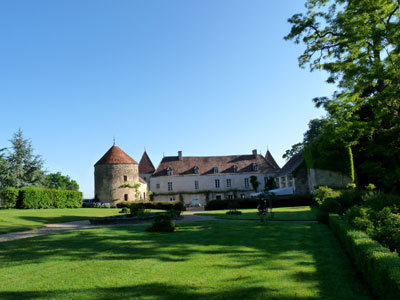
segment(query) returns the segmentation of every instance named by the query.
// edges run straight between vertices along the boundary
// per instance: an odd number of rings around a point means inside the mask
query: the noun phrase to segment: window
[[[160,183],[156,184],[156,188],[159,189],[160,189],[160,184],[158,184]]]
[[[229,200],[233,200],[233,195],[230,194],[227,196]]]
[[[257,164],[253,164],[253,171],[258,171],[258,165]]]
[[[238,172],[238,167],[237,166],[233,166],[233,172],[236,173]]]
[[[216,166],[214,169],[214,173],[218,173],[219,171],[219,170]]]
[[[194,167],[194,172],[195,174],[199,174],[199,168],[198,167]]]
[[[226,182],[226,184],[227,188],[231,188],[231,179],[227,179]]]
[[[245,194],[241,193],[243,194],[240,194],[241,199],[244,199],[245,198]]]
[[[216,200],[222,200],[222,199],[221,195],[216,195]]]
[[[128,201],[128,194],[124,194],[124,201]]]
[[[193,183],[195,184],[195,190],[199,190],[199,182],[197,180]]]
[[[170,197],[170,201],[175,201],[175,197]]]
[[[127,176],[125,176],[127,175],[123,176],[124,180],[125,183],[127,180]]]
[[[244,180],[245,188],[249,188],[250,187],[249,184],[249,178],[245,178]]]
[[[145,175],[143,179],[146,181],[146,178]]]
[[[217,179],[215,181],[215,186],[216,188],[220,188],[220,181],[221,180]]]
[[[173,190],[173,186],[172,182],[168,182],[168,191],[172,191]]]
[[[282,177],[281,178],[281,183],[280,187],[282,188],[286,188],[286,177],[284,176]]]
[[[172,174],[172,170],[171,169],[167,169],[167,176],[171,176]]]
[[[288,186],[291,187],[294,185],[294,179],[292,175],[289,175],[288,178]]]

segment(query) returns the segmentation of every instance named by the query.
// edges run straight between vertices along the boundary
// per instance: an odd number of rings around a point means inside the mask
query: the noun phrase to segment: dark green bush
[[[389,250],[370,238],[366,233],[356,230],[349,224],[336,215],[329,215],[329,225],[350,256],[353,262],[361,273],[364,279],[370,286],[377,297],[381,299],[394,300],[399,299],[400,291],[400,257],[396,254],[389,251]]]
[[[77,191],[70,191],[50,189],[43,189],[31,187],[27,188],[20,189],[19,197],[17,203],[18,208],[32,209],[45,208],[77,208],[82,206],[83,198],[81,192]]]
[[[148,201],[138,201],[134,202],[126,201],[122,201],[124,202],[119,202],[117,205],[118,208],[127,207],[131,209],[133,208],[131,207],[139,207],[145,209],[169,210],[173,209],[176,210],[181,211],[185,210],[183,203],[181,201],[167,202],[168,201],[162,202],[156,201],[152,202]]]
[[[363,198],[365,205],[366,205],[377,211],[382,209],[386,207],[396,207],[400,210],[400,196],[398,195],[389,194],[385,194],[381,192],[371,192],[366,194]]]
[[[10,188],[5,188],[1,190],[0,191],[0,207],[9,208],[15,208],[17,203],[19,192],[19,190],[15,188],[9,187]]]
[[[363,193],[360,190],[356,189],[352,189],[350,190],[346,190],[342,191],[341,195],[338,199],[338,200],[341,205],[343,209],[347,209],[355,205],[359,205],[362,201],[362,197]]]
[[[120,213],[129,214],[130,213],[130,209],[126,207],[124,207],[118,212]]]
[[[146,231],[153,232],[172,232],[176,230],[177,228],[175,224],[170,215],[164,214],[163,214],[156,216],[156,217],[153,222],[152,225],[146,228]]]
[[[240,215],[243,213],[241,211],[235,210],[230,210],[225,213],[228,215]]]
[[[335,213],[339,214],[342,212],[342,208],[340,204],[337,199],[331,198],[327,198],[319,207],[320,210],[327,213]]]

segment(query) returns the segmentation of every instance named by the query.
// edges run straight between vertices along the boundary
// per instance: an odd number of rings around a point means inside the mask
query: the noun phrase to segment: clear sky
[[[44,156],[46,169],[50,172],[60,171],[78,181],[86,198],[93,197],[93,165],[111,146],[115,135],[117,145],[139,162],[145,146],[156,167],[164,155],[174,155],[181,149],[184,155],[222,155],[251,153],[251,149],[259,149],[264,155],[268,147],[279,164],[283,165],[282,155],[291,145],[300,141],[310,119],[322,116],[324,112],[313,107],[311,98],[331,94],[333,88],[325,83],[325,74],[311,72],[298,68],[297,59],[304,47],[282,40],[291,27],[286,20],[293,14],[304,10],[303,1],[297,0],[274,1],[260,0],[192,0],[102,1],[98,0],[0,1],[0,105],[0,148],[7,146],[13,133],[20,127],[32,142],[36,153]]]

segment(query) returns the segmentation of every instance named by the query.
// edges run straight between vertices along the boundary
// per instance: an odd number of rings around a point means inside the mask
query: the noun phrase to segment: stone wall
[[[352,179],[350,177],[340,173],[332,171],[316,169],[308,169],[308,186],[311,193],[313,193],[315,185],[316,186],[321,186],[319,185],[329,186],[333,186],[346,187],[348,183],[352,183]]]
[[[294,193],[300,195],[309,194],[310,192],[308,182],[307,168],[301,168],[296,171],[295,180],[295,188]]]
[[[138,169],[138,165],[134,164],[105,164],[101,165],[95,166],[95,195],[100,202],[107,203],[107,202],[112,203],[120,202],[125,200],[125,194],[128,198],[128,201],[136,201],[136,190],[132,188],[120,188],[120,186],[125,184],[134,185],[139,183]],[[126,176],[128,180],[124,181],[124,176]]]

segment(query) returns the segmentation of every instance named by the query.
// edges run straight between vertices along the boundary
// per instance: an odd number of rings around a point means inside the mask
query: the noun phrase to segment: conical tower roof
[[[103,156],[95,165],[95,166],[107,164],[139,164],[121,149],[117,146],[113,145]]]
[[[266,152],[265,158],[270,165],[274,168],[279,170],[280,168],[278,164],[277,164],[269,150],[267,150],[267,154]]]
[[[143,154],[139,164],[139,173],[143,174],[147,174],[151,173],[151,174],[155,172],[155,168],[153,164],[146,151]]]

